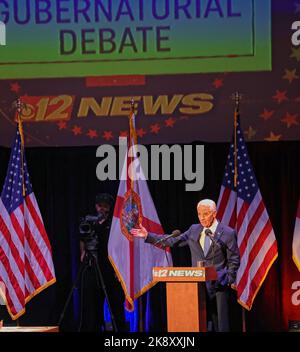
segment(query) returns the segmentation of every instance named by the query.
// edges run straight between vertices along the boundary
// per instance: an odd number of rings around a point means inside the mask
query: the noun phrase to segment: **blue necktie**
[[[207,235],[203,235],[205,236],[204,245],[204,255],[206,256],[210,247],[210,240],[208,236]]]

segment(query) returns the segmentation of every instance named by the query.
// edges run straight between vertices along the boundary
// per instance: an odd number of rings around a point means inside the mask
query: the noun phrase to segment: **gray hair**
[[[199,203],[197,205],[197,210],[198,208],[198,207],[202,205],[202,206],[206,206],[210,208],[212,211],[216,211],[216,204],[213,200],[207,199],[206,199],[199,201]]]

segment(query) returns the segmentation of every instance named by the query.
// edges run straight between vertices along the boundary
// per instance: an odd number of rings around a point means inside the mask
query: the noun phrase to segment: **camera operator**
[[[82,275],[81,284],[81,326],[80,331],[87,331],[98,332],[105,331],[103,303],[104,305],[105,294],[97,277],[95,267],[89,263],[91,257],[86,253],[91,252],[97,258],[99,266],[105,285],[112,312],[113,313],[118,331],[126,331],[126,326],[124,316],[124,293],[108,258],[108,243],[113,210],[114,200],[112,196],[105,193],[101,193],[96,196],[95,207],[97,214],[97,221],[91,223],[92,237],[87,240],[81,236],[80,247],[80,256],[81,262],[85,263],[86,265]],[[91,216],[89,218],[96,218]]]

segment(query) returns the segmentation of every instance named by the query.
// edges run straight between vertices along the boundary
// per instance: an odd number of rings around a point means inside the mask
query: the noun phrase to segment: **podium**
[[[206,293],[205,282],[208,281],[217,279],[217,274],[214,266],[209,267],[153,267],[153,280],[156,282],[166,282],[167,308],[167,316],[168,332],[207,332],[206,303]]]

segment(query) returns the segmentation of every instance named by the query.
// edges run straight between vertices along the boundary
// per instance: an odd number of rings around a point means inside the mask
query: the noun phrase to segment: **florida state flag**
[[[133,227],[138,227],[140,222],[149,232],[160,234],[164,234],[153,202],[137,155],[137,151],[135,127],[135,118],[133,110],[129,117],[130,131],[130,136],[125,160],[122,171],[110,234],[108,246],[108,250],[109,258],[122,285],[127,302],[127,307],[130,311],[134,309],[134,300],[143,294],[155,284],[152,275],[152,268],[155,266],[163,266],[172,265],[172,261],[169,249],[160,248],[144,242],[143,239],[133,237],[130,232]]]

